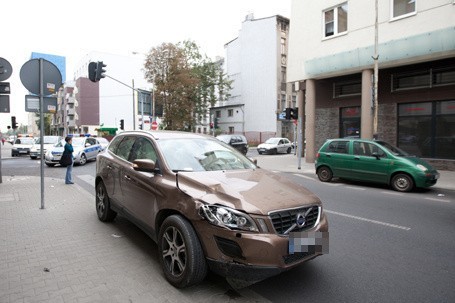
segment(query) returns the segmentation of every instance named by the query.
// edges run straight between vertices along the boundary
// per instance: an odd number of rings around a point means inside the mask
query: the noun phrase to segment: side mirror
[[[257,159],[255,158],[248,158],[250,161],[256,165],[257,165]]]
[[[151,172],[152,173],[156,172],[156,165],[154,161],[149,159],[137,159],[133,161],[133,169],[137,171],[147,172]]]

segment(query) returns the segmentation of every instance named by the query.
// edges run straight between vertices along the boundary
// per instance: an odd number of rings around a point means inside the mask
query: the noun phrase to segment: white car
[[[259,154],[264,154],[262,153],[269,154],[286,153],[290,154],[293,147],[293,146],[289,139],[280,137],[273,137],[275,138],[270,138],[263,143],[258,145],[257,150]]]
[[[11,156],[14,157],[14,156],[27,155],[30,153],[30,150],[34,144],[34,138],[28,137],[18,137],[14,142],[11,152]]]
[[[73,137],[72,140],[74,164],[77,165],[85,165],[87,161],[92,160],[96,160],[96,156],[102,151],[102,147],[95,138],[87,137]],[[46,152],[45,157],[45,164],[50,167],[54,166],[59,163],[59,161],[64,150],[64,147],[66,143],[65,140],[62,140]]]
[[[43,151],[43,155],[45,155],[46,151],[52,147],[63,139],[61,136],[43,136],[43,146],[44,150]],[[39,137],[35,139],[35,143],[30,150],[30,158],[33,159],[37,159],[40,155],[41,144],[40,143],[40,137]]]

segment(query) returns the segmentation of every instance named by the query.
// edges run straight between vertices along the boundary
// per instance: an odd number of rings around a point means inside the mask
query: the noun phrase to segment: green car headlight
[[[258,229],[252,218],[246,214],[230,208],[222,206],[214,205],[202,205],[200,209],[200,213],[202,217],[208,220],[211,224],[235,230],[256,231],[257,233]]]
[[[427,169],[424,165],[418,164],[415,166],[422,171],[427,171]]]

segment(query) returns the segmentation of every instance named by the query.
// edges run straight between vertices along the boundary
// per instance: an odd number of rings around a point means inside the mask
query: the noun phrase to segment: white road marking
[[[321,182],[324,184],[328,186],[334,186],[332,187],[340,186],[343,184],[337,183],[333,183]]]
[[[392,191],[381,191],[380,193],[384,194],[393,195],[399,196],[403,196],[403,193],[396,192]]]
[[[358,187],[351,186],[347,186],[345,187],[351,189],[356,190],[363,191],[367,189]]]
[[[82,180],[86,182],[94,187],[95,187],[95,177],[91,175],[77,175],[75,176]]]
[[[292,175],[296,176],[310,180],[316,181],[314,180],[316,179],[308,176],[307,176],[299,174],[294,174]]]
[[[341,216],[349,218],[367,222],[381,225],[394,228],[405,230],[407,231],[411,229],[411,228],[403,226],[393,224],[365,218],[351,215],[337,212],[328,210],[325,210],[325,212],[332,214]]]
[[[448,200],[441,199],[431,198],[424,198],[427,200],[435,201],[440,202],[449,203],[452,201]]]

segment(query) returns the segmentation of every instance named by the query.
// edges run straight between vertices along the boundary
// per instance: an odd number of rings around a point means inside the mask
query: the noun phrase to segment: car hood
[[[260,144],[256,147],[259,148],[273,148],[278,146],[275,144],[263,143],[261,144]]]
[[[263,169],[257,169],[253,170],[227,171],[195,172],[179,172],[177,177],[178,187],[184,192],[196,199],[212,204],[220,204],[252,214],[267,215],[270,211],[320,204],[320,199],[308,190],[279,175]]]
[[[430,171],[436,171],[436,169],[432,167],[429,163],[422,159],[418,157],[414,156],[408,156],[404,157],[401,157],[407,160],[413,164],[418,165],[416,164],[420,164],[424,166]]]
[[[34,145],[32,144],[15,144],[14,143],[13,148],[30,148]]]

